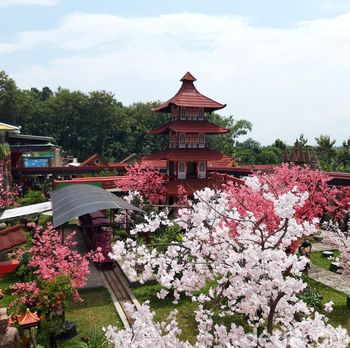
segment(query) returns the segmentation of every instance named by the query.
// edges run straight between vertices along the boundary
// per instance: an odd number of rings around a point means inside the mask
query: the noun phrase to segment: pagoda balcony
[[[198,148],[200,149],[204,149],[208,148],[208,145],[206,144],[198,144],[200,143],[194,144],[179,144],[169,143],[169,148],[174,149],[194,149]]]

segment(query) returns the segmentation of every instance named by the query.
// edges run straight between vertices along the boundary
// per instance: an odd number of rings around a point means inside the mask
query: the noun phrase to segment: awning
[[[45,203],[40,203],[21,207],[17,208],[7,209],[0,213],[0,221],[12,219],[23,216],[50,211],[52,208],[51,202],[43,202]]]
[[[86,184],[73,184],[51,192],[50,194],[52,202],[53,218],[53,227],[55,228],[62,225],[75,217],[81,216],[91,212],[106,209],[122,209],[143,212],[142,210],[137,207],[130,204],[122,199],[99,187]]]

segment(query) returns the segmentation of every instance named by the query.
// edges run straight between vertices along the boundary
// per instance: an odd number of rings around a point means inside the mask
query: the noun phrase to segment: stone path
[[[100,272],[93,263],[90,263],[90,264],[89,268],[90,272],[87,276],[87,280],[86,284],[83,288],[90,288],[103,287],[104,283],[100,275]],[[86,243],[83,238],[82,234],[79,229],[79,227],[74,225],[75,226],[69,226],[65,228],[65,235],[68,235],[71,231],[75,230],[77,232],[75,236],[74,241],[78,243],[75,247],[75,249],[82,255],[86,254],[88,252],[87,248]]]
[[[128,280],[118,265],[112,270],[106,270],[102,271],[97,269],[92,262],[89,267],[90,272],[87,276],[87,281],[84,288],[90,288],[105,287],[110,294],[114,306],[125,328],[129,328],[133,321],[130,314],[126,309],[126,304],[130,304],[138,308],[141,306],[130,290]],[[82,256],[88,252],[87,246],[79,227],[74,225],[66,227],[65,234],[67,234],[75,229],[77,232],[74,239],[77,243],[75,247]]]
[[[340,274],[335,273],[317,266],[311,264],[311,268],[308,273],[309,277],[319,282],[336,290],[344,293],[348,296],[350,296],[350,280],[345,278]]]
[[[321,283],[334,289],[344,293],[348,296],[350,296],[350,279],[345,278],[340,274],[335,273],[315,265],[311,265],[311,269],[309,271],[309,277]],[[335,249],[335,247],[331,245],[324,243],[320,242],[316,242],[312,244],[312,252],[319,251],[330,251]]]
[[[327,244],[325,243],[319,242],[316,242],[312,243],[312,252],[321,251],[333,250],[336,248],[332,245]]]

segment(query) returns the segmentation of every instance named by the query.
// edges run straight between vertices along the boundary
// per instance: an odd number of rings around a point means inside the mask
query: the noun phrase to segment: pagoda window
[[[172,130],[169,134],[169,147],[171,148],[175,148],[176,146],[176,132],[172,132]]]
[[[185,162],[179,162],[178,165],[178,179],[186,179],[186,167]]]
[[[204,108],[199,108],[199,112],[198,117],[199,120],[203,120],[204,118]]]
[[[179,136],[179,148],[185,148],[186,146],[186,137],[185,133],[180,133]]]
[[[182,120],[186,120],[186,108],[184,107],[180,107],[180,119]]]
[[[198,178],[206,178],[206,162],[204,161],[199,161],[198,164]]]
[[[205,135],[203,134],[199,134],[199,142],[198,147],[203,148],[205,147]]]
[[[196,133],[195,132],[192,136],[192,146],[193,148],[197,148],[198,146],[198,141],[199,143],[198,138],[198,134]]]
[[[191,148],[192,146],[192,134],[188,133],[186,135],[186,143],[188,148]]]

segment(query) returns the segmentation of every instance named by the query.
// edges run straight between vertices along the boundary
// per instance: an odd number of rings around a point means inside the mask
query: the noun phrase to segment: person
[[[18,331],[16,328],[12,327],[9,326],[9,318],[7,314],[6,308],[0,308],[0,348],[18,348],[19,346],[19,338]]]
[[[311,254],[312,244],[308,241],[304,241],[300,246],[298,250],[299,254],[299,255],[307,257],[309,259],[311,258]],[[310,268],[310,263],[308,262],[305,267],[304,271],[305,275],[306,273],[307,275]]]

